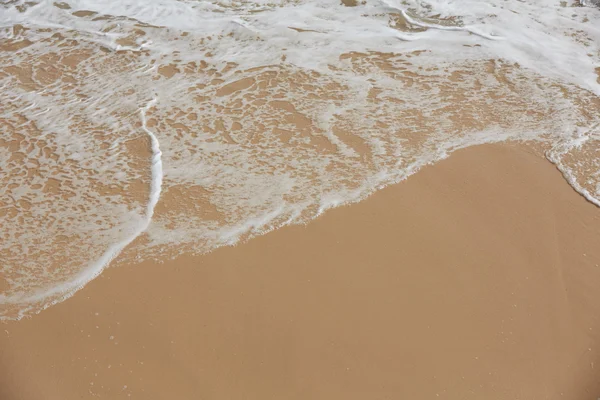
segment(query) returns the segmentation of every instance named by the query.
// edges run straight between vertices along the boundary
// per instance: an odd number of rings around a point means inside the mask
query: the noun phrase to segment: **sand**
[[[600,210],[572,190],[551,164],[524,145],[488,145],[463,150],[401,183],[380,191],[361,203],[330,210],[311,224],[284,228],[235,247],[223,248],[202,257],[183,256],[171,262],[110,268],[72,298],[32,318],[0,325],[0,400],[109,399],[345,399],[598,399],[600,388]]]

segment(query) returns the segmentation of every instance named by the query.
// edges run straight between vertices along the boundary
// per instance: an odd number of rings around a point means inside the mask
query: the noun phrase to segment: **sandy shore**
[[[332,210],[307,226],[287,227],[233,248],[224,248],[202,257],[184,257],[168,263],[112,268],[67,301],[29,319],[0,325],[0,400],[66,400],[98,397],[106,399],[422,399],[598,399],[600,388],[600,210],[573,191],[552,165],[522,146],[501,145],[467,149],[358,204]]]

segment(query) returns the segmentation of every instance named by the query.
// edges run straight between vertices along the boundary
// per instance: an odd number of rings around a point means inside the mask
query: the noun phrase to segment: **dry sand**
[[[306,226],[287,227],[233,248],[224,248],[202,257],[182,257],[170,263],[111,268],[73,297],[30,319],[0,325],[0,400],[66,400],[98,397],[106,399],[371,399],[598,399],[600,389],[600,210],[575,193],[552,165],[523,146],[489,145],[462,151],[401,183],[381,191],[361,203],[332,210]]]

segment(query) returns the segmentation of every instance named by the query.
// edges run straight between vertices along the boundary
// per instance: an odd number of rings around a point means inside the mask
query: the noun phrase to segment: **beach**
[[[306,399],[326,400],[441,399],[600,400],[600,8],[581,0],[201,0],[12,0],[0,6],[0,400],[157,399],[177,400]]]
[[[105,398],[114,399],[399,399],[597,399],[600,395],[600,292],[600,211],[567,184],[561,173],[532,146],[522,143],[470,146],[394,185],[388,186],[360,202],[330,210],[305,225],[294,225],[200,256],[185,256],[159,263],[146,259],[143,263],[110,267],[71,298],[33,316],[0,324],[0,399],[5,400]]]

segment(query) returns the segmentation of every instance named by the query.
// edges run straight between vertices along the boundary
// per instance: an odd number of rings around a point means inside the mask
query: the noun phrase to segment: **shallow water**
[[[405,1],[383,0],[349,1],[142,1],[77,0],[3,3],[0,15],[0,172],[0,318],[20,318],[63,300],[94,278],[117,256],[126,262],[175,256],[180,251],[202,253],[249,238],[287,224],[307,222],[329,208],[363,198],[375,190],[403,179],[465,146],[510,140],[537,140],[571,185],[591,202],[600,203],[600,10],[574,1]]]

